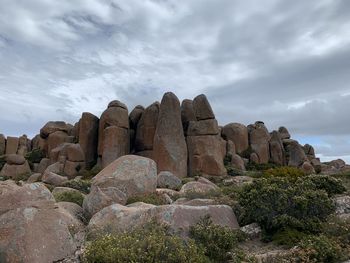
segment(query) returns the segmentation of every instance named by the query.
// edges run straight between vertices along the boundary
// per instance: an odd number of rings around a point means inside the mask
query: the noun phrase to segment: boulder
[[[62,174],[64,169],[64,165],[62,164],[63,163],[58,162],[54,163],[50,165],[45,169],[44,173],[52,172],[58,174]]]
[[[138,123],[144,111],[145,110],[143,106],[139,105],[138,105],[130,112],[129,117],[130,130],[131,129],[136,130],[137,128]]]
[[[296,141],[292,140],[287,144],[286,151],[289,158],[288,159],[288,165],[291,166],[298,167],[302,165],[307,159],[304,151],[300,144]]]
[[[231,140],[228,140],[226,144],[226,155],[229,156],[234,156],[232,155],[236,154],[236,150],[235,145]]]
[[[197,120],[193,109],[193,101],[188,99],[186,99],[182,101],[181,106],[181,117],[182,123],[184,130],[185,134],[187,133],[187,129],[190,121],[195,121]]]
[[[6,155],[11,154],[17,154],[18,147],[19,143],[19,138],[15,137],[8,136],[6,142]]]
[[[19,262],[40,263],[53,262],[69,256],[74,253],[80,244],[77,238],[78,232],[82,231],[83,227],[82,223],[76,220],[55,205],[55,199],[49,190],[42,183],[32,183],[19,186],[13,181],[9,180],[0,183],[0,194],[1,198],[0,209],[0,240],[1,262]]]
[[[50,164],[50,160],[48,158],[44,158],[40,161],[37,171],[39,173],[43,173]]]
[[[268,131],[263,122],[256,122],[255,124],[251,125],[248,126],[249,141],[252,151],[256,153],[258,155],[259,159],[259,163],[268,163],[270,155],[269,143],[270,139],[270,135]]]
[[[138,195],[143,194],[155,192],[157,183],[157,170],[156,165],[154,161],[150,159],[134,155],[126,155],[119,158],[106,167],[93,178],[92,182],[92,186],[98,186],[101,188],[111,187],[115,187],[126,194],[127,198]]]
[[[50,154],[52,150],[64,143],[69,141],[68,135],[66,132],[60,131],[56,131],[52,133],[48,136],[47,142],[48,144],[48,153]]]
[[[32,174],[27,180],[26,183],[34,183],[40,181],[42,174],[40,173],[36,173]]]
[[[244,161],[243,160],[238,154],[233,154],[235,155],[232,155],[231,161],[230,163],[232,167],[236,169],[241,171],[245,171],[246,170]]]
[[[251,153],[249,157],[249,161],[252,163],[259,164],[260,162],[258,155],[254,152],[252,153]]]
[[[314,150],[313,146],[312,146],[309,144],[305,144],[303,147],[304,151],[306,155],[309,159],[310,160],[314,159],[315,158],[316,158],[315,154],[315,150]]]
[[[46,138],[51,134],[55,132],[60,131],[65,133],[68,134],[68,133],[71,128],[68,124],[62,121],[51,121],[47,123],[40,129],[40,136],[45,139]]]
[[[58,186],[62,185],[64,182],[68,181],[68,178],[63,176],[61,176],[55,173],[51,172],[47,172],[45,171],[42,177],[42,182],[46,183],[51,185]]]
[[[95,165],[97,158],[98,137],[99,121],[98,117],[88,112],[84,112],[79,122],[79,144],[81,147],[84,154],[86,167],[89,169]]]
[[[85,163],[84,161],[80,162],[74,162],[66,160],[64,164],[64,171],[63,169],[64,174],[69,178],[67,179],[72,179],[76,177],[79,172],[84,169],[85,169]]]
[[[270,158],[271,162],[280,165],[285,165],[286,163],[285,153],[283,145],[279,132],[275,131],[274,130],[271,134],[271,138],[269,142],[270,154]]]
[[[226,170],[224,166],[223,160],[226,154],[226,142],[219,136],[206,135],[208,136],[186,136],[188,151],[188,156],[189,160],[188,164],[189,168],[189,175],[192,176],[198,174],[210,175],[217,176],[226,175]]]
[[[2,134],[0,134],[0,156],[4,154],[5,154],[6,148],[6,140],[4,135]]]
[[[69,202],[58,202],[56,203],[59,208],[64,210],[73,217],[80,221],[84,222],[87,220],[84,218],[83,211],[82,207],[75,203]]]
[[[114,100],[109,103],[107,108],[109,108],[118,107],[123,109],[127,109],[127,106],[123,103],[118,100]]]
[[[92,187],[91,191],[84,199],[83,204],[83,208],[84,214],[87,219],[89,219],[96,213],[108,206],[116,203],[120,204],[125,205],[127,201],[127,197],[126,194],[121,191],[117,188],[115,187],[111,187],[101,188],[97,186],[93,186],[95,187]]]
[[[22,155],[14,154],[8,154],[10,155],[6,155],[6,163],[12,165],[19,165],[24,164],[26,160],[25,159]]]
[[[173,200],[175,200],[181,197],[181,194],[177,191],[172,189],[166,188],[157,188],[156,191],[157,194],[161,194],[165,195],[165,194],[171,198]]]
[[[194,193],[204,194],[214,192],[219,190],[219,187],[209,181],[204,178],[201,177],[201,179],[196,181],[192,181],[187,183],[182,186],[180,190],[180,194],[184,195]]]
[[[225,205],[192,206],[182,205],[164,205],[160,206],[146,205],[139,205],[131,207],[126,207],[118,204],[114,204],[103,209],[94,215],[90,221],[88,227],[88,233],[93,236],[99,233],[115,233],[129,231],[134,228],[142,226],[153,220],[160,224],[168,226],[170,232],[183,236],[188,236],[190,227],[193,226],[201,220],[204,216],[209,215],[214,223],[215,224],[235,229],[239,228],[235,215],[230,207]]]
[[[32,149],[38,149],[42,150],[45,156],[49,155],[48,154],[48,144],[47,140],[43,138],[39,135],[37,135],[32,139],[31,143],[32,145]]]
[[[202,206],[215,205],[216,203],[216,201],[212,199],[205,199],[197,198],[195,199],[179,198],[172,204],[177,205],[195,206]]]
[[[24,163],[20,165],[14,164],[10,164],[6,163],[3,167],[0,173],[0,176],[6,177],[10,178],[14,180],[20,180],[27,179],[31,174],[30,166],[29,165],[27,161],[24,162]]]
[[[286,139],[290,139],[291,137],[288,130],[287,129],[287,128],[282,126],[281,128],[280,126],[278,131],[280,135],[280,137],[282,140]]]
[[[341,159],[336,159],[338,160],[333,160],[329,162],[329,165],[332,166],[337,169],[341,169],[341,168],[345,167],[346,163]]]
[[[103,134],[104,141],[103,145],[102,154],[102,167],[105,167],[120,157],[128,154],[130,149],[129,138],[128,130],[127,129],[114,126],[111,126],[104,129]]]
[[[157,126],[154,138],[153,151],[153,156],[157,164],[158,172],[163,171],[169,171],[178,177],[185,177],[187,174],[187,149],[181,119],[180,103],[177,97],[173,93],[169,92],[164,94],[161,102]]]
[[[67,187],[55,187],[52,191],[52,193],[54,196],[58,194],[67,193],[74,193],[81,194],[81,192],[79,190]]]
[[[307,161],[303,163],[301,167],[302,171],[306,174],[308,175],[313,174],[315,173],[315,169],[314,168],[311,164],[311,163]]]
[[[230,123],[226,125],[225,125],[222,130],[222,135],[227,141],[230,140],[235,144],[237,153],[240,154],[246,150],[247,150],[249,146],[248,135],[248,130],[246,126],[242,124],[238,123]]]
[[[157,177],[157,187],[162,188],[166,188],[175,189],[175,190],[180,188],[182,184],[182,181],[172,173],[168,171],[163,171],[159,173]]]
[[[204,120],[211,119],[215,119],[215,116],[209,103],[205,95],[203,94],[201,94],[194,98],[193,103],[193,110],[195,114],[197,120]]]
[[[135,140],[135,151],[138,152],[149,150],[153,150],[153,145],[154,137],[158,120],[159,113],[159,109],[160,105],[159,102],[156,102],[146,108],[141,117],[137,125]]]
[[[219,133],[219,129],[218,124],[216,119],[207,119],[209,120],[193,121],[189,121],[188,123],[187,136],[191,136],[210,135],[218,135]]]
[[[66,149],[66,151],[67,159],[72,162],[84,162],[85,160],[84,153],[80,145],[81,144],[69,144]]]
[[[129,122],[128,111],[126,107],[123,103],[120,102],[114,103],[115,101],[110,105],[102,114],[100,118],[99,124],[98,141],[98,156],[102,156],[105,144],[104,141],[104,131],[107,127],[114,126],[128,130],[129,128]]]
[[[17,154],[24,156],[24,155],[30,151],[31,151],[31,143],[29,139],[28,139],[26,135],[21,135],[23,136],[19,137],[19,141],[18,145]]]

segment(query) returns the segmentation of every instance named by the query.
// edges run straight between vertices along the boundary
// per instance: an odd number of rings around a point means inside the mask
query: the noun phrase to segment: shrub
[[[33,164],[34,163],[40,163],[41,159],[43,159],[45,156],[42,150],[40,149],[33,149],[33,150],[29,152],[25,155],[25,160],[26,158],[28,162]]]
[[[101,171],[101,168],[97,165],[96,165],[90,170],[83,169],[78,172],[77,176],[82,176],[82,179],[85,180],[90,180],[95,176]]]
[[[302,262],[313,262],[328,263],[337,262],[342,257],[341,253],[341,249],[338,243],[334,241],[323,235],[318,236],[310,236],[300,242],[300,246],[303,250],[301,254],[299,251],[299,255],[302,255],[304,259]]]
[[[62,184],[63,187],[67,187],[75,189],[86,194],[88,194],[90,191],[91,185],[91,181],[88,180],[75,179],[67,181]]]
[[[250,162],[246,165],[246,169],[249,171],[264,171],[269,169],[273,169],[277,167],[278,167],[278,165],[273,163],[265,163],[259,164],[251,162]]]
[[[148,263],[158,262],[181,263],[200,263],[209,262],[208,258],[204,255],[204,250],[196,245],[192,239],[185,241],[178,237],[167,234],[167,229],[154,223],[145,226],[144,228],[138,228],[128,233],[124,233],[113,235],[106,235],[98,238],[87,245],[83,257],[83,262],[88,263],[102,262],[107,263],[130,263],[139,262]]]
[[[284,245],[290,247],[292,247],[298,244],[299,242],[307,237],[307,234],[304,233],[294,229],[288,229],[285,229],[277,231],[272,237],[273,242],[279,245]]]
[[[218,225],[213,224],[209,216],[205,216],[207,217],[202,218],[200,222],[190,228],[190,235],[197,243],[205,248],[205,253],[209,258],[215,262],[223,262],[229,259],[229,252],[234,249],[239,241],[244,239],[244,235],[239,231],[234,231],[227,227],[223,227]]]
[[[206,199],[217,198],[222,196],[222,193],[220,189],[216,190],[212,189],[212,190],[204,192],[190,191],[187,192],[182,196],[188,199],[195,199],[199,198],[202,199]]]
[[[316,189],[313,184],[305,183],[300,179],[294,182],[284,177],[273,177],[269,178],[256,179],[251,185],[246,185],[239,194],[239,203],[242,209],[241,217],[245,220],[245,224],[256,222],[268,233],[274,233],[281,229],[285,229],[289,228],[301,231],[308,231],[313,232],[319,228],[321,223],[326,220],[327,216],[334,212],[335,208],[334,204],[325,191]]]
[[[343,185],[341,180],[325,175],[310,175],[312,176],[307,176],[304,181],[306,183],[310,182],[310,183],[314,185],[316,189],[321,189],[327,192],[328,195],[332,196],[336,194],[340,194],[346,191],[346,189]]]
[[[81,193],[73,191],[65,191],[63,192],[55,193],[54,196],[57,202],[70,202],[78,204],[79,206],[83,206],[82,205],[84,199],[84,197]]]
[[[266,177],[286,177],[291,179],[295,179],[295,180],[305,175],[303,171],[300,169],[295,167],[285,166],[280,166],[282,167],[271,168],[264,171],[263,175]]]
[[[330,238],[335,239],[341,244],[344,249],[348,250],[348,255],[350,252],[350,218],[347,218],[343,219],[336,216],[332,217],[323,224],[321,230],[324,235]]]
[[[142,202],[155,205],[162,205],[167,204],[167,201],[163,195],[156,193],[149,193],[147,194],[146,194],[135,196],[128,198],[127,203],[128,204],[134,203],[137,202]]]

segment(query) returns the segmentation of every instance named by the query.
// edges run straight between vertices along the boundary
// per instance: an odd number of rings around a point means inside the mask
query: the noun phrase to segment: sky
[[[160,99],[165,92],[172,91],[182,100],[202,93],[206,94],[221,126],[234,121],[248,125],[258,120],[264,121],[270,131],[283,125],[288,128],[294,139],[313,145],[322,161],[340,158],[350,162],[350,0],[340,0],[176,0],[0,0],[0,133],[16,136],[26,134],[33,137],[48,120],[62,120],[72,123],[78,121],[82,112],[91,112],[99,117],[110,100],[118,99],[127,104],[130,112],[137,104],[147,106]]]

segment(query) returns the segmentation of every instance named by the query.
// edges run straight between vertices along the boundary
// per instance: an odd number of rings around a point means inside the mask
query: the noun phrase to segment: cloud
[[[266,0],[262,6],[259,0],[242,1],[218,0],[163,1],[157,0],[79,0],[75,1],[19,0],[0,0],[3,7],[0,12],[0,132],[10,135],[28,134],[33,136],[47,120],[77,121],[82,111],[89,111],[99,116],[110,100],[119,99],[126,103],[130,110],[137,104],[148,105],[156,100],[160,100],[163,93],[170,90],[176,93],[180,99],[192,98],[200,93],[206,93],[209,98],[221,124],[238,121],[247,124],[263,119],[271,130],[281,125],[287,126],[296,139],[314,141],[318,152],[326,159],[335,156],[350,156],[350,151],[344,146],[349,139],[350,124],[346,121],[349,110],[350,80],[350,35],[349,0],[314,0],[308,1]]]

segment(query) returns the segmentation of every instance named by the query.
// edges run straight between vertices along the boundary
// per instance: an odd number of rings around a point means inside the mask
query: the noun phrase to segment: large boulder
[[[291,140],[286,143],[286,141],[284,141],[286,147],[285,147],[288,158],[288,166],[300,167],[306,160],[307,162],[307,158],[304,151],[302,147],[298,142],[294,140]]]
[[[81,147],[80,144],[68,144],[66,149],[67,160],[74,162],[84,162],[85,160],[84,152]]]
[[[153,150],[153,145],[154,137],[157,125],[160,105],[159,102],[155,102],[146,108],[143,113],[137,125],[135,140],[135,151],[138,152],[149,150]]]
[[[181,119],[180,103],[177,97],[173,93],[169,92],[164,94],[161,102],[157,126],[154,138],[153,151],[153,156],[157,164],[158,171],[169,171],[178,177],[185,177],[187,174],[187,148],[184,135]]]
[[[129,121],[128,110],[124,104],[118,101],[112,101],[108,106],[108,107],[102,114],[100,118],[99,124],[98,143],[98,155],[101,156],[103,155],[104,145],[105,147],[104,138],[104,131],[107,127],[114,126],[128,130],[129,128]]]
[[[278,131],[280,135],[280,137],[282,140],[286,139],[290,139],[291,137],[289,132],[286,127],[282,127],[284,126],[281,127],[280,126]]]
[[[215,119],[215,116],[211,107],[205,95],[203,94],[201,94],[194,98],[193,103],[193,110],[195,114],[197,120],[204,120],[211,119]]]
[[[305,153],[309,160],[313,160],[312,159],[316,158],[315,151],[312,145],[308,144],[305,144],[303,147]]]
[[[245,164],[242,158],[237,154],[233,154],[231,158],[231,162],[230,163],[232,167],[236,169],[241,171],[245,171],[246,170],[245,168]]]
[[[7,180],[8,183],[0,183],[0,191],[2,199],[0,206],[0,242],[1,262],[19,262],[38,263],[55,262],[69,256],[73,255],[81,244],[81,239],[78,238],[81,234],[83,230],[83,224],[64,210],[55,205],[53,196],[47,188],[41,184],[37,183],[25,185],[22,187],[16,186]]]
[[[41,179],[42,181],[43,182],[51,185],[58,186],[62,185],[64,182],[68,181],[68,178],[64,176],[62,176],[52,172],[44,172],[44,173]]]
[[[51,121],[47,123],[40,129],[40,135],[42,138],[46,138],[51,134],[57,131],[61,131],[67,134],[68,134],[71,128],[71,126],[66,123],[62,121]]]
[[[47,141],[48,145],[48,153],[51,154],[51,151],[62,144],[66,142],[69,142],[69,137],[67,133],[63,131],[56,131],[54,132],[49,134]]]
[[[219,133],[219,129],[218,124],[216,119],[207,119],[209,120],[194,121],[190,121],[188,122],[188,126],[187,133],[186,131],[187,136],[192,136],[211,135],[218,135]]]
[[[4,154],[5,154],[6,148],[6,140],[4,135],[2,134],[0,134],[0,156]]]
[[[22,155],[14,154],[8,154],[10,155],[6,155],[6,163],[12,165],[19,165],[24,164],[26,160],[25,159]]]
[[[122,128],[115,126],[110,126],[103,130],[103,138],[102,163],[102,167],[105,167],[120,157],[128,154],[130,149],[130,145],[128,129]]]
[[[187,136],[186,138],[187,142],[189,162],[188,161],[189,169],[189,175],[192,176],[197,174],[201,174],[217,176],[224,175],[226,174],[226,170],[224,166],[223,160],[226,154],[226,142],[218,135],[216,136],[208,135],[206,136]]]
[[[272,162],[279,165],[285,165],[286,161],[285,155],[285,151],[283,145],[279,132],[275,131],[274,130],[271,134],[271,138],[269,142],[270,154],[270,158],[271,162]]]
[[[202,177],[201,177],[196,181],[192,181],[187,183],[182,186],[180,190],[180,194],[184,195],[194,193],[203,194],[219,191],[219,187],[217,186],[213,183],[206,179]]]
[[[18,147],[19,143],[19,139],[18,137],[14,137],[8,136],[6,142],[6,152],[7,156],[9,154],[17,154]]]
[[[155,162],[153,160],[139,156],[133,155],[125,155],[116,160],[106,167],[92,179],[92,186],[97,186],[101,188],[111,187],[115,187],[126,194],[127,198],[138,195],[143,194],[155,192],[157,183],[157,170]]]
[[[193,101],[188,99],[186,99],[182,101],[181,106],[181,118],[185,134],[186,134],[188,126],[190,121],[195,121],[197,120],[193,109]]]
[[[100,233],[115,233],[128,231],[136,227],[140,227],[153,220],[160,224],[168,226],[171,232],[184,236],[188,236],[190,227],[199,222],[204,216],[209,215],[213,221],[213,223],[233,229],[239,228],[235,215],[230,207],[225,205],[192,206],[182,205],[168,205],[156,206],[139,204],[135,206],[127,207],[118,204],[114,204],[103,209],[94,215],[90,221],[88,227],[88,233],[92,235]]]
[[[84,112],[79,122],[79,143],[83,151],[85,158],[85,163],[87,168],[92,168],[96,162],[97,156],[98,139],[98,135],[99,119],[94,115],[88,112]]]
[[[267,129],[264,124],[264,123],[259,121],[252,125],[248,125],[249,141],[250,145],[253,152],[254,152],[258,155],[259,159],[259,163],[268,163],[270,155],[269,145],[270,135]]]
[[[31,151],[31,142],[28,138],[27,135],[23,135],[19,137],[19,139],[17,153],[18,154],[23,156],[30,151]]]
[[[103,208],[116,203],[120,204],[125,205],[127,201],[127,197],[126,194],[115,187],[109,187],[101,188],[97,186],[93,186],[89,194],[84,198],[83,204],[83,208],[84,214],[87,219],[90,219],[94,214],[103,209]]]
[[[3,167],[0,173],[0,176],[6,177],[10,178],[14,180],[21,180],[26,179],[30,176],[31,172],[30,166],[29,165],[27,161],[26,161],[22,164],[10,164],[6,163]]]
[[[236,152],[240,154],[241,153],[248,149],[249,145],[248,134],[248,130],[246,126],[242,124],[238,123],[230,123],[226,125],[225,125],[222,130],[222,135],[227,141],[230,140],[234,143],[236,150]]]
[[[130,130],[131,129],[136,130],[137,128],[138,123],[144,111],[145,110],[143,106],[139,105],[138,105],[130,112],[129,117]]]

